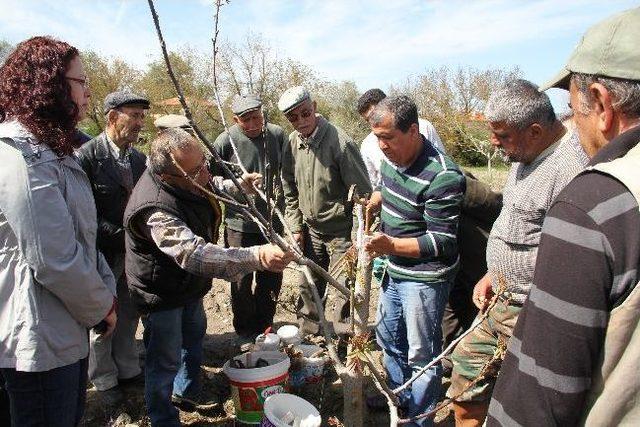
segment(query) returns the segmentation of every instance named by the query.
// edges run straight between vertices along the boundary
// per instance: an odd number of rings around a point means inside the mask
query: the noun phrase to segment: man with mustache
[[[146,156],[133,147],[144,124],[146,112],[149,108],[149,101],[145,97],[125,91],[119,91],[108,94],[104,101],[104,111],[106,122],[105,131],[81,147],[77,153],[80,162],[90,181],[96,205],[98,222],[97,246],[104,255],[116,279],[118,304],[117,310],[118,322],[113,336],[104,337],[92,330],[90,337],[89,377],[106,405],[115,405],[124,397],[118,385],[142,381],[141,371],[135,339],[139,316],[130,301],[124,270],[124,258],[125,252],[123,220],[124,211],[133,188],[145,169]]]
[[[235,124],[218,136],[213,146],[224,161],[241,163],[249,173],[260,173],[263,177],[263,190],[267,193],[267,188],[281,210],[283,205],[282,189],[280,177],[281,151],[286,137],[282,128],[274,124],[266,123],[263,113],[261,100],[254,94],[234,96],[231,107]],[[247,274],[238,281],[231,283],[231,299],[234,328],[241,341],[252,342],[256,335],[262,332],[272,324],[282,280],[282,273],[263,270]],[[224,239],[226,247],[246,247],[266,244],[267,242],[256,224],[232,206],[226,206]],[[268,218],[269,209],[262,199],[255,198],[256,205],[264,217]],[[220,166],[214,165],[212,175],[223,175]],[[280,222],[274,218],[275,231],[280,233],[282,229]],[[231,140],[234,144],[238,153],[232,149]],[[251,290],[254,279],[256,284],[255,290]]]
[[[539,91],[537,86],[526,80],[516,79],[507,82],[492,93],[483,111],[488,122],[491,142],[512,164],[503,192],[503,206],[489,234],[486,253],[487,271],[474,287],[473,302],[484,313],[492,298],[504,285],[506,292],[501,294],[485,320],[459,343],[452,354],[453,370],[448,395],[452,398],[457,427],[481,426],[484,421],[501,360],[492,361],[497,350],[510,339],[519,314],[531,288],[543,221],[551,203],[569,181],[583,169],[587,162],[587,157],[577,140],[577,136],[558,120],[547,95]]]

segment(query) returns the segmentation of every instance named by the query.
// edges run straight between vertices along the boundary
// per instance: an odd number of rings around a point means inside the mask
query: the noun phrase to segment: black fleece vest
[[[206,241],[211,242],[214,235],[214,226],[216,222],[216,213],[207,199],[177,188],[166,185],[147,170],[142,176],[133,191],[127,206],[124,217],[126,254],[126,272],[130,294],[138,311],[145,313],[176,308],[195,301],[205,295],[211,287],[212,278],[193,275],[182,269],[173,259],[160,251],[154,241],[137,232],[145,226],[143,222],[149,209],[160,209],[184,221],[191,230]]]

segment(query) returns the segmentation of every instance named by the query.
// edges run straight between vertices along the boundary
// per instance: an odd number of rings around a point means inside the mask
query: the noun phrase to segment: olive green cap
[[[571,72],[632,80],[640,80],[640,8],[635,8],[612,16],[594,25],[588,29],[575,49],[564,68],[552,79],[544,84],[540,90],[546,90],[552,87],[568,89]]]

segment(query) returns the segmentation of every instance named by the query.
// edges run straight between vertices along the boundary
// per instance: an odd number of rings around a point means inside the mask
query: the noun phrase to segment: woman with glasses
[[[9,393],[12,425],[65,426],[77,425],[83,413],[86,389],[87,330],[99,324],[105,335],[112,332],[116,322],[113,276],[96,248],[96,211],[88,179],[73,157],[73,145],[77,137],[76,126],[87,110],[89,96],[84,69],[77,50],[66,43],[47,37],[34,37],[19,44],[0,69],[0,225],[0,379]]]

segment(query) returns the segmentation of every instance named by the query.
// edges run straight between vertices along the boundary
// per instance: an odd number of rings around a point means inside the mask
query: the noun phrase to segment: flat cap
[[[154,122],[154,126],[160,130],[171,128],[180,128],[188,130],[192,129],[190,124],[186,116],[173,114],[159,116]]]
[[[262,102],[258,96],[253,94],[248,94],[246,95],[235,95],[232,101],[231,108],[233,114],[237,116],[241,116],[244,114],[257,109],[262,106]]]
[[[640,8],[634,8],[612,16],[594,25],[587,30],[566,64],[556,76],[542,86],[541,91],[554,87],[568,89],[571,73],[591,74],[600,76],[632,80],[640,80],[640,50],[637,45],[640,40]]]
[[[117,91],[109,94],[105,97],[103,109],[105,115],[112,109],[120,107],[127,105],[138,105],[145,109],[149,109],[150,102],[146,97],[127,91]]]
[[[305,101],[311,99],[309,92],[302,86],[296,86],[288,89],[283,93],[278,102],[278,108],[285,114],[292,110],[298,106]]]

